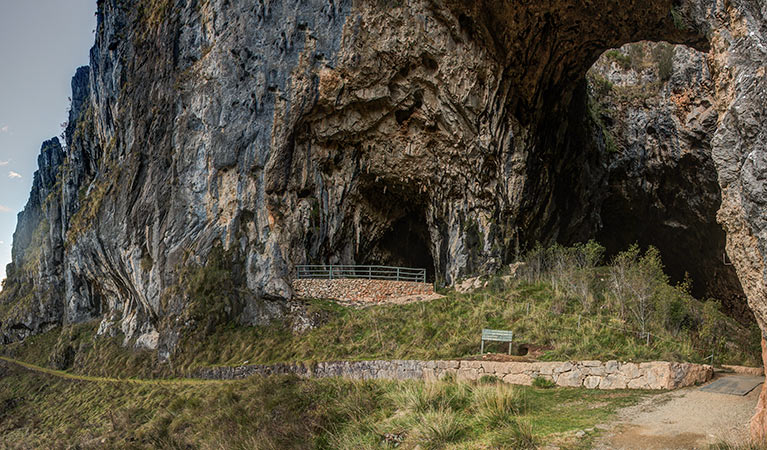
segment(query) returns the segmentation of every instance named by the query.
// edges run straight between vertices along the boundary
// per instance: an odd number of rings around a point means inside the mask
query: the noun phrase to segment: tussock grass
[[[649,344],[637,325],[628,317],[621,319],[616,307],[595,297],[589,313],[583,313],[583,302],[564,293],[557,293],[551,283],[522,281],[471,294],[450,293],[443,299],[406,305],[376,306],[360,310],[342,307],[327,301],[314,301],[309,304],[310,309],[322,311],[326,318],[323,324],[302,334],[294,334],[286,323],[277,322],[261,327],[218,326],[210,335],[190,334],[180,341],[169,363],[158,363],[153,352],[124,349],[121,338],[94,337],[97,323],[89,323],[52,331],[0,349],[3,354],[40,365],[54,367],[55,351],[71,346],[75,354],[68,371],[103,377],[171,377],[192,375],[199,367],[299,361],[310,364],[315,361],[390,359],[451,359],[471,357],[479,353],[479,338],[482,327],[514,330],[516,343],[528,343],[546,348],[540,360],[610,359],[639,361],[656,360],[707,362],[706,357],[714,351],[717,364],[759,365],[760,353],[758,328],[748,329],[706,305],[689,299],[689,308],[697,315],[708,315],[707,328],[669,330],[661,321],[647,320],[646,326],[653,334]],[[506,352],[506,344],[489,343],[485,346],[488,351]]]
[[[752,442],[743,443],[739,444],[733,444],[726,442],[721,442],[708,446],[709,450],[763,450],[767,449],[767,442],[756,442],[752,441]]]
[[[443,299],[404,305],[384,305],[361,309],[346,308],[329,301],[311,300],[305,306],[311,316],[324,318],[319,326],[303,333],[292,332],[289,319],[257,327],[227,326],[223,313],[201,330],[184,332],[168,362],[158,362],[154,352],[125,350],[121,336],[94,338],[96,322],[57,329],[1,348],[3,354],[33,363],[100,377],[168,377],[193,375],[199,367],[264,363],[388,359],[455,359],[475,356],[478,352],[481,328],[514,330],[516,344],[525,343],[545,348],[541,360],[610,359],[638,361],[657,360],[704,362],[714,352],[716,364],[760,365],[760,332],[757,326],[745,327],[720,312],[716,301],[699,302],[689,294],[689,282],[671,286],[656,250],[641,251],[634,246],[603,266],[603,248],[593,242],[572,247],[536,248],[525,257],[526,267],[514,281],[497,276],[488,278],[487,288],[467,295],[449,291]],[[195,282],[197,303],[204,303],[210,284],[219,284],[225,270],[217,263]],[[505,343],[489,343],[486,349],[506,353]]]
[[[530,424],[523,421],[519,421],[512,424],[506,425],[499,429],[492,435],[491,440],[492,448],[525,450],[538,448],[540,439],[534,434]]]
[[[518,388],[514,386],[502,383],[496,386],[478,386],[473,391],[475,401],[476,415],[485,423],[491,426],[497,426],[501,424],[508,423],[514,416],[528,412],[530,405],[530,399],[528,398],[527,391]]]
[[[647,394],[639,392],[604,392],[579,389],[562,389],[543,391],[500,383],[492,385],[446,381],[352,381],[340,379],[301,379],[292,376],[254,377],[246,380],[201,382],[193,380],[181,383],[167,381],[102,379],[72,375],[64,377],[60,372],[31,370],[0,361],[0,447],[25,446],[31,448],[131,448],[272,449],[311,448],[346,449],[385,448],[396,444],[402,448],[528,448],[555,438],[555,434],[593,426],[609,418],[617,408],[634,403]]]
[[[462,415],[449,409],[440,409],[423,413],[419,416],[412,432],[412,442],[425,449],[440,449],[450,444],[461,441],[467,432],[468,426],[466,418]]]

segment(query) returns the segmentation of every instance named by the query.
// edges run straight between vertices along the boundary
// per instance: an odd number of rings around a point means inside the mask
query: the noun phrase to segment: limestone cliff
[[[718,298],[733,316],[746,320],[752,316],[733,266],[726,255],[724,230],[715,218],[722,199],[713,158],[711,142],[716,129],[718,116],[709,55],[684,46],[675,46],[665,43],[640,42],[606,52],[589,71],[590,104],[589,113],[606,140],[607,151],[601,160],[607,165],[607,185],[599,216],[602,223],[596,237],[613,254],[634,242],[655,246],[662,250],[664,263],[673,279],[683,280],[686,272],[693,280],[693,292],[699,298]]]
[[[687,247],[703,279],[714,271],[717,281],[702,288],[738,293],[741,286],[762,328],[767,322],[764,263],[767,252],[764,135],[764,8],[757,0],[654,1],[556,0],[522,2],[430,0],[388,1],[316,0],[288,1],[98,0],[98,28],[89,66],[76,73],[65,150],[54,140],[45,144],[29,204],[20,216],[8,278],[0,300],[0,332],[7,343],[57,324],[100,318],[100,333],[124,335],[126,344],[154,348],[167,357],[182,330],[229,320],[258,324],[293,307],[289,282],[296,263],[379,263],[428,266],[430,278],[449,284],[470,273],[495,270],[537,241],[570,242],[596,236],[658,244],[674,261],[685,257],[677,247]],[[674,53],[672,60],[689,60],[649,97],[675,105],[636,105],[613,98],[612,114],[594,113],[585,74],[603,52],[641,39],[682,44],[708,55]],[[642,215],[650,225],[617,233]],[[718,255],[724,243],[728,258]]]

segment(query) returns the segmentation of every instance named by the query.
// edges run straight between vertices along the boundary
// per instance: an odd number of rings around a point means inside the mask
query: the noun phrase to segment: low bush
[[[646,394],[638,392],[605,392],[580,389],[536,390],[528,387],[503,384],[487,385],[460,382],[382,381],[352,381],[341,379],[302,379],[292,376],[255,377],[236,381],[211,381],[193,380],[156,382],[151,380],[77,379],[62,378],[63,372],[39,372],[25,369],[0,361],[0,404],[3,408],[0,424],[0,447],[59,448],[276,448],[360,449],[399,446],[406,448],[531,448],[565,433],[602,423],[610,418],[618,408],[635,403]]]
[[[495,432],[491,440],[491,444],[494,448],[505,449],[530,450],[539,448],[539,438],[533,432],[530,424],[523,421],[516,421],[501,428]]]
[[[551,380],[546,378],[540,377],[536,377],[533,381],[532,386],[538,388],[544,389],[548,389],[556,387],[556,384]]]
[[[479,378],[478,382],[481,384],[497,384],[501,382],[501,380],[497,377],[493,375],[483,375]]]

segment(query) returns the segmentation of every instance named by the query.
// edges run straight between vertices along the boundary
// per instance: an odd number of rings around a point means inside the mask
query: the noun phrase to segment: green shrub
[[[474,402],[476,410],[476,415],[481,421],[489,426],[495,427],[500,424],[512,422],[514,417],[528,412],[529,400],[524,391],[516,386],[504,383],[494,386],[477,386],[474,390]]]
[[[689,28],[684,17],[680,11],[675,7],[677,6],[672,6],[670,13],[675,28],[681,31],[688,31]]]
[[[659,78],[664,82],[669,80],[673,74],[674,68],[673,60],[675,52],[674,46],[663,42],[655,46],[652,51],[652,55],[658,71]]]
[[[642,70],[645,66],[645,60],[646,56],[645,51],[645,43],[632,43],[627,45],[627,52],[629,57],[631,61],[631,68],[638,72]]]
[[[610,96],[612,92],[614,87],[613,83],[606,78],[599,74],[595,72],[589,72],[589,80],[591,84],[593,90],[597,97],[602,98]]]
[[[630,55],[622,53],[621,51],[616,49],[611,49],[613,50],[608,50],[605,54],[606,57],[616,62],[625,70],[632,68],[632,59]]]
[[[465,435],[467,431],[467,426],[465,418],[461,415],[451,410],[445,409],[431,411],[420,415],[416,427],[413,431],[413,439],[421,448],[428,449],[442,449],[447,445],[460,441]]]
[[[659,290],[662,286],[667,285],[668,279],[664,272],[659,251],[653,247],[649,247],[643,255],[640,251],[638,245],[634,244],[627,250],[617,255],[610,266],[610,290],[609,294],[617,303],[622,317],[630,316],[639,327],[643,334],[647,331],[650,319],[653,315]]]
[[[533,381],[532,386],[537,388],[544,389],[548,389],[556,387],[556,383],[555,383],[551,380],[547,378],[540,377],[536,377]]]
[[[220,244],[214,246],[208,256],[207,262],[203,265],[187,267],[183,269],[179,284],[183,287],[185,296],[189,300],[188,313],[191,318],[204,324],[206,333],[211,334],[218,325],[226,324],[239,313],[241,306],[239,299],[239,286],[237,258],[234,250],[225,252]]]
[[[501,382],[501,380],[497,377],[493,375],[483,375],[479,378],[478,383],[481,384],[497,384]]]
[[[604,247],[594,241],[590,241],[586,243],[580,243],[570,247],[566,247],[556,244],[548,248],[538,245],[524,257],[525,265],[521,275],[527,281],[532,283],[547,282],[551,284],[556,294],[570,296],[579,300],[586,311],[596,299],[594,270],[601,261],[605,251]]]
[[[470,401],[472,392],[469,387],[463,383],[451,383],[436,382],[434,383],[413,383],[405,385],[404,388],[396,391],[392,395],[392,401],[396,408],[402,411],[409,411],[419,413],[425,413],[430,411],[445,410],[459,410],[465,407]]]
[[[722,319],[722,315],[720,311],[721,306],[719,302],[715,300],[710,299],[704,303],[702,323],[700,329],[700,337],[704,344],[711,348],[719,347],[723,338],[727,332],[725,323]]]

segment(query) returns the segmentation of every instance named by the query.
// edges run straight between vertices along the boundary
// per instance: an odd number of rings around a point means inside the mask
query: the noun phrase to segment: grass
[[[725,442],[716,443],[708,447],[711,450],[763,450],[767,449],[767,443],[761,442],[752,441],[747,443],[739,444],[733,444]]]
[[[191,369],[195,365],[238,365],[247,360],[251,363],[270,363],[288,361],[356,360],[375,359],[445,359],[469,357],[478,353],[478,338],[482,328],[513,329],[519,341],[551,348],[542,356],[543,360],[590,359],[702,361],[711,353],[712,347],[691,330],[668,331],[659,323],[651,324],[655,336],[648,345],[628,320],[622,320],[606,305],[595,305],[591,313],[582,315],[582,305],[578,300],[557,295],[552,287],[544,283],[529,284],[523,283],[497,292],[482,292],[471,294],[450,293],[445,298],[426,303],[373,307],[361,310],[340,307],[328,302],[314,301],[311,308],[322,310],[327,319],[323,325],[302,334],[293,334],[286,324],[278,323],[258,328],[224,327],[202,341],[182,343],[177,356],[177,366]],[[716,321],[730,328],[728,350],[719,361],[751,365],[759,365],[758,332],[746,329],[720,313],[713,312]],[[490,344],[490,350],[503,351],[503,344]],[[702,309],[704,305],[692,304],[694,308]]]
[[[293,332],[291,316],[260,327],[235,326],[231,321],[237,305],[235,288],[221,290],[220,285],[235,285],[237,265],[227,266],[230,257],[216,252],[205,268],[192,268],[185,276],[186,319],[193,318],[202,326],[181,330],[181,336],[168,361],[158,362],[156,352],[137,350],[126,351],[122,336],[93,338],[98,325],[94,322],[59,328],[0,348],[0,354],[45,366],[98,377],[173,377],[194,375],[200,367],[291,362],[312,363],[318,361],[396,359],[459,359],[476,357],[479,350],[478,339],[483,328],[514,330],[515,343],[542,349],[541,360],[605,360],[640,361],[661,360],[704,363],[713,352],[716,364],[760,365],[760,333],[757,326],[745,327],[721,312],[716,301],[699,302],[689,294],[690,280],[673,286],[665,276],[658,252],[651,248],[642,253],[635,245],[604,265],[602,258],[604,248],[593,242],[572,247],[535,248],[527,255],[525,268],[513,280],[499,276],[489,279],[484,290],[466,294],[449,291],[443,299],[400,305],[382,305],[361,309],[344,307],[329,301],[309,300],[303,309],[319,325],[302,333]],[[505,352],[505,343],[488,343],[488,350]]]
[[[380,448],[396,442],[403,448],[526,448],[542,443],[559,441],[569,433],[601,423],[610,418],[617,408],[635,403],[648,393],[634,391],[610,392],[569,389],[540,390],[500,383],[492,385],[474,383],[402,381],[351,381],[340,379],[300,379],[292,376],[260,377],[230,382],[189,380],[183,383],[153,380],[132,381],[75,376],[55,371],[35,371],[0,361],[0,448],[21,443],[29,447],[126,448],[336,448],[341,449]]]
[[[93,322],[51,331],[1,348],[3,354],[36,364],[55,366],[56,353],[71,348],[75,356],[68,366],[56,366],[87,375],[117,377],[167,377],[193,374],[199,367],[296,361],[308,363],[331,360],[414,359],[448,359],[472,357],[479,352],[478,338],[482,328],[512,329],[518,337],[517,343],[529,343],[547,348],[540,360],[612,359],[628,361],[658,360],[704,362],[713,348],[700,334],[713,333],[707,326],[699,330],[682,329],[668,331],[659,320],[649,323],[653,336],[649,344],[629,320],[620,320],[607,304],[594,303],[591,314],[583,314],[581,301],[557,294],[551,285],[544,283],[519,283],[500,290],[466,294],[450,293],[444,298],[425,303],[371,307],[364,309],[345,308],[327,301],[312,301],[308,307],[311,312],[321,312],[326,319],[323,324],[302,334],[293,334],[288,323],[278,322],[259,327],[222,326],[208,335],[190,334],[180,341],[169,363],[159,364],[153,351],[125,351],[121,337],[92,339],[98,324]],[[706,308],[692,300],[690,308],[700,308],[717,328],[716,335],[726,337],[726,341],[717,342],[716,362],[756,366],[759,360],[758,331],[746,329],[713,308]],[[505,344],[489,343],[488,349],[505,353]]]
[[[532,386],[537,388],[544,389],[548,389],[556,387],[556,385],[553,381],[546,378],[540,377],[536,377],[533,381]]]
[[[208,381],[172,378],[192,375],[202,366],[301,361],[387,359],[451,359],[477,356],[481,328],[514,329],[516,342],[544,348],[543,360],[588,359],[703,361],[715,347],[719,363],[757,365],[759,336],[721,313],[714,302],[701,303],[689,296],[687,285],[670,286],[655,252],[629,251],[603,267],[598,265],[601,249],[593,243],[572,249],[557,248],[532,252],[521,278],[510,281],[496,276],[483,291],[466,294],[448,292],[444,298],[428,302],[354,309],[315,299],[305,305],[309,315],[323,318],[318,326],[301,334],[292,332],[290,318],[259,327],[226,326],[227,310],[195,332],[183,334],[168,362],[158,362],[155,352],[126,350],[121,336],[94,338],[98,322],[66,326],[0,348],[1,353],[27,362],[18,364],[0,361],[0,448],[22,442],[29,447],[128,448],[379,448],[389,446],[408,448],[531,448],[543,444],[588,446],[591,432],[581,442],[573,442],[574,431],[588,429],[609,420],[618,408],[635,403],[645,392],[550,388],[539,380],[533,387],[510,386],[489,375],[473,383],[456,382],[453,376],[436,382],[258,377],[236,381]],[[224,269],[213,263],[207,272],[192,272],[189,287],[203,305],[213,297],[206,294],[208,285],[221,279]],[[653,335],[649,343],[640,332],[640,324]],[[504,352],[506,343],[490,344],[488,348]]]

